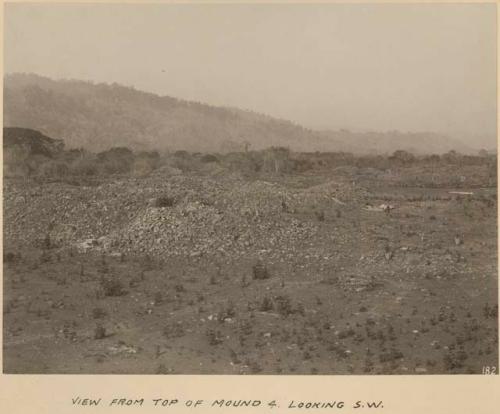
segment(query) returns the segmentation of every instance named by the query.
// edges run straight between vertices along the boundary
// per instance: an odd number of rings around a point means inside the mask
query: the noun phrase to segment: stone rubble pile
[[[130,178],[111,181],[94,187],[76,186],[59,183],[37,184],[4,182],[4,229],[5,239],[21,245],[40,245],[48,241],[57,247],[76,246],[80,251],[101,250],[108,252],[126,252],[168,256],[185,255],[192,257],[215,254],[228,255],[245,254],[250,251],[281,250],[291,253],[316,234],[319,224],[310,220],[300,220],[290,212],[300,211],[303,207],[328,202],[344,203],[362,197],[358,190],[348,184],[331,182],[304,190],[287,189],[278,184],[261,181],[248,181],[236,176],[208,177],[182,175],[166,176],[158,175],[142,179]],[[160,206],[157,201],[163,197],[173,201],[170,206]]]

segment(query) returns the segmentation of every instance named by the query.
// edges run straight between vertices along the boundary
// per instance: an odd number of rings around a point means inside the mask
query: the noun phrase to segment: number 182
[[[483,366],[482,370],[482,374],[485,375],[495,375],[496,373],[496,366]]]

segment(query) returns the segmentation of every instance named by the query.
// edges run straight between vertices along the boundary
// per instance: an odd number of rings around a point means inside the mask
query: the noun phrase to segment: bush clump
[[[20,256],[21,255],[11,252],[5,252],[4,250],[3,255],[3,262],[6,263],[13,263],[19,260]]]
[[[253,279],[260,280],[268,279],[271,277],[270,273],[265,265],[261,263],[258,263],[254,265],[252,269],[253,273]]]
[[[105,317],[106,315],[107,317],[107,313],[104,309],[96,307],[92,311],[92,317],[95,319],[100,319]]]
[[[94,331],[94,339],[98,340],[106,338],[106,329],[101,325],[97,325]]]
[[[175,200],[173,197],[165,196],[161,196],[161,197],[156,198],[154,206],[158,208],[169,207],[171,207],[175,205]]]
[[[206,154],[201,157],[200,161],[204,163],[210,163],[219,162],[219,159],[214,155],[210,154]]]
[[[259,310],[262,312],[267,312],[273,310],[274,306],[272,299],[268,296],[265,296],[262,301],[259,307]]]
[[[208,339],[209,344],[212,346],[218,345],[222,343],[223,341],[222,335],[220,331],[212,329],[208,329],[206,332],[206,335]]]
[[[124,286],[122,282],[114,278],[110,278],[102,277],[100,284],[106,297],[112,297],[123,296],[128,292],[124,289]]]
[[[175,322],[177,323],[171,322],[173,323],[168,324],[164,327],[163,334],[166,338],[179,338],[184,336],[185,334],[185,329],[182,322],[180,321]]]

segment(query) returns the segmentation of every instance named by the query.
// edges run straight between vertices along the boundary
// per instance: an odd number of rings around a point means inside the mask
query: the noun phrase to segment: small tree
[[[415,156],[409,152],[402,150],[397,150],[390,156],[390,160],[403,164],[408,164],[414,161],[415,161]]]

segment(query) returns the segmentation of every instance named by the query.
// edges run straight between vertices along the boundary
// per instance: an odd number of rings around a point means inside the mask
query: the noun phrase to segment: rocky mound
[[[216,254],[236,255],[259,251],[282,249],[293,251],[318,231],[318,222],[297,219],[300,212],[327,203],[355,200],[360,195],[347,184],[331,182],[321,187],[298,190],[286,189],[278,184],[261,181],[246,181],[236,176],[228,176],[212,178],[180,175],[168,177],[158,175],[145,179],[125,179],[107,183],[94,187],[76,187],[59,183],[48,183],[34,188],[20,182],[6,182],[4,189],[5,241],[23,245],[50,243],[57,247],[75,246],[83,250],[92,249],[110,252],[128,252],[167,256],[187,255],[193,257]]]
[[[3,146],[4,150],[12,149],[16,147],[25,150],[28,155],[41,155],[50,158],[52,158],[63,150],[64,146],[64,142],[61,140],[51,138],[44,135],[38,131],[32,129],[12,127],[5,127],[3,130]]]

